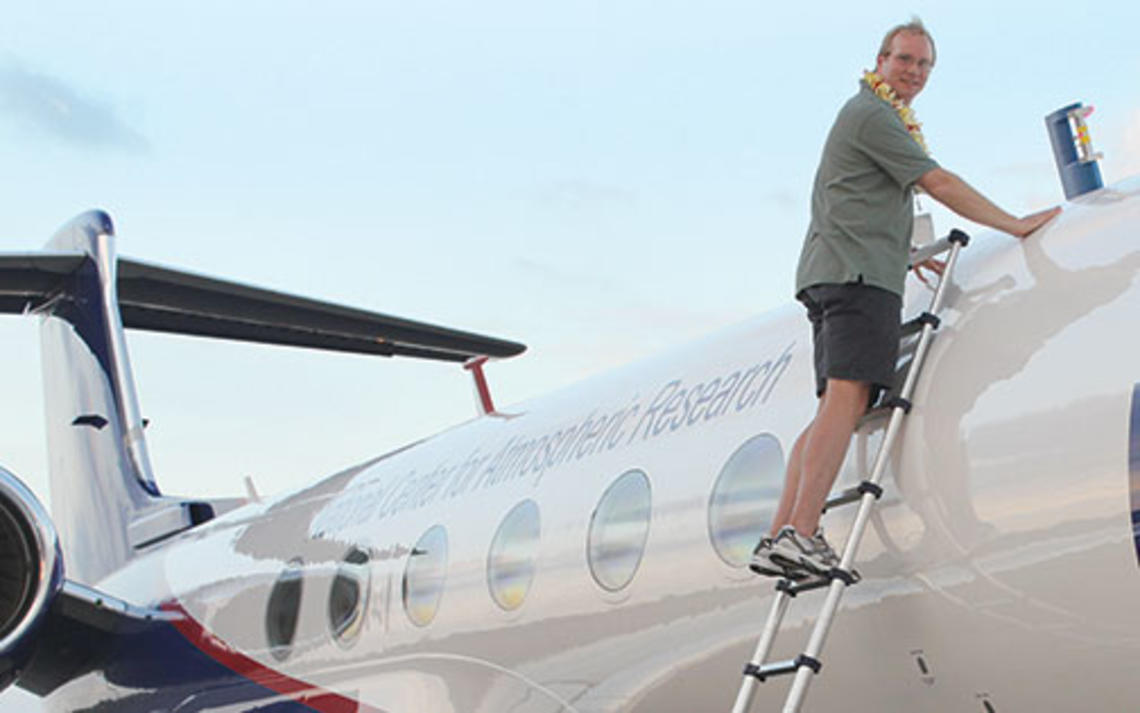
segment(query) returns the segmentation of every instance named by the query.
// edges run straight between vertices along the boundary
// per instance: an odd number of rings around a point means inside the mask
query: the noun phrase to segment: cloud
[[[0,59],[0,115],[14,123],[30,127],[45,135],[75,145],[137,153],[147,153],[150,148],[148,140],[117,117],[111,105],[83,95],[58,78],[30,71],[11,58]]]

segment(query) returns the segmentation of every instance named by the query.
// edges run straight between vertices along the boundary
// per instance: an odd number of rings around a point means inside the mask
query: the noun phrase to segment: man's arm
[[[958,214],[970,220],[1008,233],[1021,238],[1027,236],[1060,212],[1060,207],[1056,207],[1018,218],[1001,209],[953,173],[941,168],[935,168],[924,174],[917,182],[926,192]]]

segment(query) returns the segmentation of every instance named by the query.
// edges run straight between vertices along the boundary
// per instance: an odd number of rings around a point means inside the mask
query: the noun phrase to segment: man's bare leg
[[[799,490],[803,462],[802,458],[804,446],[809,437],[813,422],[809,422],[795,442],[787,462],[784,488],[768,535],[774,538],[781,528],[789,524]]]
[[[869,383],[828,378],[826,391],[820,401],[817,414],[810,427],[800,460],[799,487],[790,519],[792,525],[800,535],[811,537],[817,528],[823,508],[844,459],[857,422],[867,408],[870,391]]]

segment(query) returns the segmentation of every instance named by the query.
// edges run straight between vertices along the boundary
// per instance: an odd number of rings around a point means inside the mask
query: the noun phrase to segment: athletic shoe
[[[763,576],[784,577],[794,581],[799,581],[812,576],[811,572],[798,565],[790,566],[787,559],[776,559],[772,557],[778,543],[796,536],[794,529],[790,526],[784,526],[775,537],[764,536],[755,549],[749,566],[752,571]]]
[[[825,576],[831,569],[838,567],[839,558],[824,538],[822,530],[818,530],[811,538],[804,537],[790,527],[786,527],[781,530],[767,551],[767,563],[781,567],[789,578],[802,579],[812,576],[817,577]],[[770,570],[774,567],[765,567]]]

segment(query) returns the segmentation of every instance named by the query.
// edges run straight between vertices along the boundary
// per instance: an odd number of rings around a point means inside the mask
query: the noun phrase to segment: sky
[[[1059,2],[761,3],[746,0],[525,2],[248,0],[240,2],[45,1],[7,6],[0,27],[0,253],[35,252],[64,223],[85,209],[104,208],[115,220],[119,253],[139,260],[524,342],[529,351],[486,368],[495,402],[506,407],[742,321],[790,301],[795,263],[808,220],[810,186],[826,131],[889,27],[919,13],[937,41],[938,63],[914,107],[935,158],[1016,215],[1063,201],[1042,118],[1077,100],[1097,107],[1089,122],[1108,183],[1140,172],[1140,53],[1134,47],[1140,4],[1108,2],[1086,16]],[[296,487],[475,416],[470,378],[456,366],[131,332],[128,340],[155,473],[164,492],[182,495],[237,495],[249,475],[262,495]],[[0,462],[48,500],[37,321],[0,317]],[[0,713],[29,709],[20,692],[0,693]],[[933,206],[937,231],[970,225]]]

